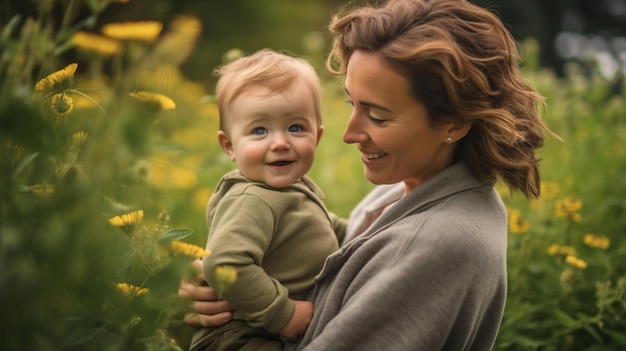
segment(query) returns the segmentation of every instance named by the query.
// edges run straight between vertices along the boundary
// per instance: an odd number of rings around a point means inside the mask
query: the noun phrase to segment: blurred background
[[[183,66],[184,72],[192,79],[204,82],[210,87],[212,83],[211,71],[221,62],[221,55],[231,48],[238,48],[246,52],[251,52],[264,47],[290,51],[302,55],[313,55],[314,62],[320,64],[322,55],[326,52],[327,42],[322,32],[334,9],[346,4],[348,0],[266,0],[262,1],[244,0],[216,1],[184,0],[133,0],[127,3],[112,3],[98,18],[95,28],[104,23],[113,21],[158,20],[167,23],[176,15],[187,14],[198,17],[202,21],[203,29],[200,40],[193,54]],[[626,0],[532,0],[520,1],[498,0],[476,0],[474,2],[499,14],[515,38],[520,41],[531,36],[539,42],[541,63],[553,68],[561,75],[564,62],[573,60],[588,61],[598,59],[604,75],[610,76],[619,71],[623,72],[626,64]],[[0,23],[6,23],[13,14],[20,13],[25,15],[35,13],[37,8],[34,3],[52,0],[2,0]],[[59,16],[64,9],[58,8]]]
[[[202,254],[206,239],[205,206],[219,177],[234,167],[216,142],[218,119],[214,98],[214,69],[229,58],[267,47],[307,58],[322,76],[324,132],[310,175],[326,193],[326,207],[344,218],[372,186],[364,177],[358,149],[341,141],[349,111],[342,80],[326,75],[322,64],[330,46],[325,28],[332,14],[348,1],[332,0],[227,0],[0,0],[0,350],[186,350],[192,330],[181,321],[188,303],[177,298],[180,276],[191,273],[190,260]],[[626,0],[475,0],[477,4],[498,13],[520,46],[522,75],[546,98],[545,122],[564,141],[548,136],[541,151],[542,197],[530,202],[497,184],[509,212],[509,294],[502,326],[494,350],[574,350],[605,351],[626,350],[626,220],[626,16]],[[114,35],[104,27],[121,29]],[[125,21],[137,27],[120,27]]]

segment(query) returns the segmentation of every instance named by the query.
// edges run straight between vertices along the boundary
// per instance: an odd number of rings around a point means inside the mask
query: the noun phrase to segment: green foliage
[[[541,154],[543,161],[541,168],[543,182],[541,199],[529,202],[516,196],[502,195],[510,211],[509,266],[509,289],[506,311],[495,350],[613,350],[626,348],[623,330],[626,320],[626,300],[624,294],[626,279],[626,242],[620,237],[626,230],[623,218],[626,207],[626,184],[623,179],[626,172],[626,147],[623,136],[626,131],[626,90],[621,76],[613,80],[605,80],[591,67],[573,65],[567,66],[567,76],[558,79],[551,71],[536,68],[524,70],[524,74],[547,99],[545,118],[551,129],[563,139],[548,138]]]
[[[176,66],[185,58],[197,35],[198,22],[191,18],[180,18],[158,39],[117,39],[119,53],[104,58],[101,53],[82,50],[71,41],[76,31],[90,31],[89,21],[63,22],[56,32],[52,30],[52,6],[47,7],[42,4],[38,19],[16,17],[3,28],[0,44],[3,50],[0,66],[0,307],[3,315],[0,337],[6,350],[181,350],[172,332],[180,324],[189,304],[177,297],[181,276],[194,273],[190,264],[196,254],[178,250],[173,243],[188,237],[194,230],[190,228],[171,228],[167,207],[156,202],[159,182],[152,180],[150,160],[156,152],[177,149],[167,136],[188,122],[173,113],[172,108],[189,118],[212,117],[200,111],[201,89],[181,77]],[[109,1],[89,1],[86,5],[94,11],[87,19],[93,19]],[[78,1],[66,2],[66,19],[76,15]],[[62,63],[65,55],[74,57],[79,65]],[[116,68],[107,74],[105,64]],[[136,95],[136,91],[152,91]]]

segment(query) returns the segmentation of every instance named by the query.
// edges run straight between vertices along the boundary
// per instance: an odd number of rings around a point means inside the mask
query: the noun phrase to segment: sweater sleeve
[[[238,275],[236,282],[222,292],[222,297],[229,302],[239,316],[243,317],[252,327],[261,327],[273,333],[277,333],[286,325],[294,311],[294,302],[288,298],[288,290],[275,279],[266,274],[261,265],[264,255],[272,239],[275,227],[276,215],[264,200],[256,196],[245,193],[224,197],[216,210],[214,218],[210,226],[207,249],[211,250],[211,254],[203,259],[203,270],[209,284],[213,286],[214,278],[213,273],[216,267],[229,264],[237,269]]]
[[[335,213],[330,212],[328,213],[330,220],[331,218],[332,225],[339,244],[342,244],[344,239],[346,235],[346,230],[348,222],[348,220],[344,218],[342,218],[335,214]]]

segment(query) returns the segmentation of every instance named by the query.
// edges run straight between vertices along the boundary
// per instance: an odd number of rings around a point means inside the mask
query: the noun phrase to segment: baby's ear
[[[321,124],[318,128],[318,130],[316,144],[318,144],[324,132],[324,128]]]
[[[222,148],[226,153],[231,161],[235,161],[235,156],[233,148],[233,144],[228,136],[224,131],[220,130],[219,132],[218,130],[218,139],[219,143]]]

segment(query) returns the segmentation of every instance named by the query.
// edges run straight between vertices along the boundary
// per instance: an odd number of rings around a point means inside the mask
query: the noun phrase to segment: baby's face
[[[307,173],[313,163],[317,144],[324,130],[319,123],[314,103],[310,93],[310,89],[306,84],[299,82],[285,92],[274,94],[261,93],[263,94],[246,93],[239,96],[231,104],[227,110],[225,130],[219,134],[220,143],[230,158],[237,163],[239,169],[247,178],[265,183],[273,187],[280,188],[290,185]]]

